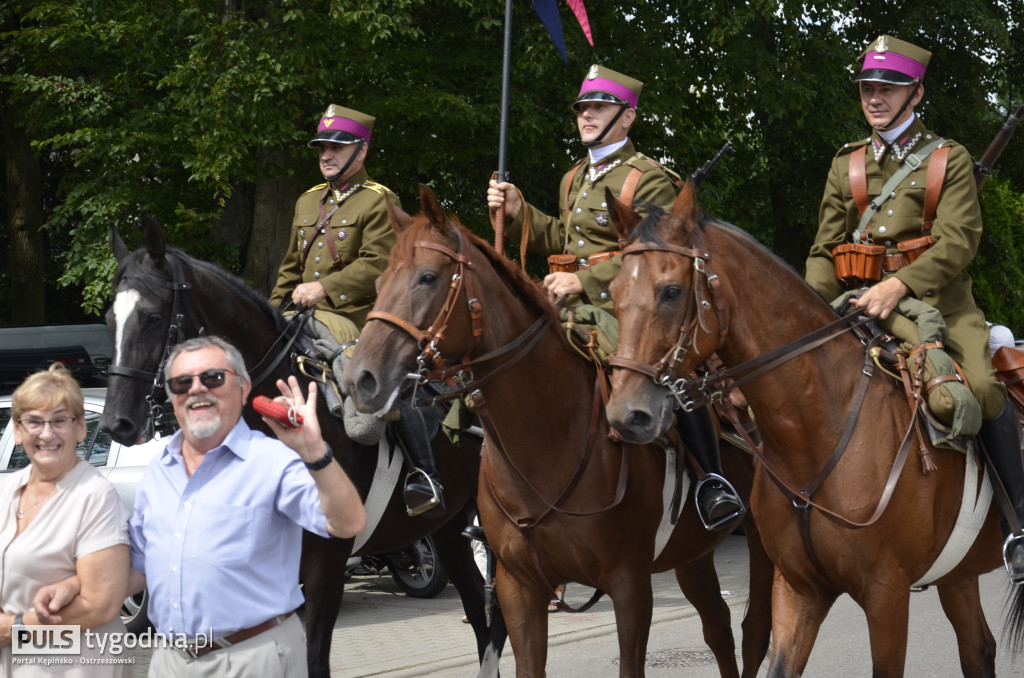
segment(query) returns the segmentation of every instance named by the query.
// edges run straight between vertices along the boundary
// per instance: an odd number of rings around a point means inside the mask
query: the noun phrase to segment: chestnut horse
[[[820,626],[837,597],[846,592],[866,611],[875,678],[904,676],[911,587],[930,569],[953,530],[965,484],[965,454],[939,448],[932,453],[939,470],[926,474],[916,460],[902,465],[912,415],[902,385],[865,365],[865,346],[848,331],[784,364],[749,372],[765,356],[776,358],[785,346],[841,319],[792,269],[743,231],[700,214],[690,185],[680,195],[670,214],[653,214],[637,226],[640,216],[620,203],[610,211],[621,236],[630,239],[624,251],[622,269],[611,287],[620,320],[620,340],[608,415],[624,439],[639,443],[657,437],[664,429],[667,387],[686,393],[671,374],[687,376],[715,352],[736,381],[751,373],[742,390],[755,416],[762,441],[751,505],[766,548],[777,568],[772,603],[773,649],[769,676],[798,676],[804,669]],[[993,504],[970,551],[935,582],[942,605],[956,632],[964,676],[994,676],[995,643],[983,615],[977,577],[1002,565],[999,519]],[[1012,600],[1008,628],[1016,641],[1024,603],[1019,588]],[[867,390],[858,416],[854,405],[862,378]],[[715,385],[714,373],[703,376],[704,384]],[[703,393],[696,379],[687,383]]]
[[[112,229],[113,250],[120,264],[114,277],[115,301],[107,316],[115,346],[102,425],[121,444],[135,444],[143,437],[153,399],[162,399],[162,377],[158,377],[170,345],[201,333],[221,336],[241,351],[253,381],[252,395],[277,396],[276,378],[287,378],[300,341],[290,343],[289,328],[281,315],[242,281],[216,266],[167,247],[159,227],[153,220],[146,220],[145,247],[129,254],[116,230]],[[442,517],[407,516],[399,482],[389,498],[382,496],[383,511],[376,528],[359,550],[358,554],[384,553],[411,543],[428,534],[433,534],[438,559],[456,587],[477,638],[480,657],[489,646],[499,652],[504,643],[504,625],[498,614],[488,627],[482,579],[473,559],[469,544],[459,533],[471,521],[466,509],[472,509],[480,454],[475,436],[464,436],[465,444],[454,446],[441,434],[433,442],[448,509]],[[301,577],[304,584],[308,662],[311,676],[325,677],[330,673],[329,658],[331,636],[343,595],[346,561],[352,553],[354,539],[327,539],[304,533]],[[378,448],[361,446],[348,439],[341,420],[329,414],[321,396],[318,411],[323,435],[365,501],[377,471]],[[273,435],[259,416],[248,406],[243,414],[250,426]],[[297,374],[303,386],[309,380]]]
[[[662,520],[667,454],[661,446],[614,443],[604,416],[597,368],[571,348],[553,306],[539,287],[485,242],[446,216],[431,189],[421,185],[422,216],[410,217],[392,206],[390,216],[400,236],[380,281],[378,298],[345,376],[359,409],[377,412],[407,387],[409,379],[453,377],[469,381],[456,392],[471,392],[486,433],[477,502],[482,525],[498,562],[495,583],[520,677],[543,677],[547,658],[548,605],[556,585],[571,580],[607,593],[614,602],[620,653],[620,676],[642,676],[653,608],[650,573],[674,569],[681,589],[702,616],[705,639],[716,656],[722,676],[739,676],[727,605],[721,596],[712,551],[728,535],[704,529],[689,499],[662,551],[656,553],[656,534]],[[750,601],[743,634],[743,676],[755,676],[767,650],[772,565],[764,556],[754,524],[747,522],[751,569]],[[724,459],[735,486],[749,488],[753,470],[751,457],[730,447]]]

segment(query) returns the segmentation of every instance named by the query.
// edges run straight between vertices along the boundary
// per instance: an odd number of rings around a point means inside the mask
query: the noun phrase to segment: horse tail
[[[1024,585],[1014,585],[1011,597],[1007,601],[1008,610],[1003,633],[1005,640],[1009,642],[1011,652],[1018,653],[1024,646]]]

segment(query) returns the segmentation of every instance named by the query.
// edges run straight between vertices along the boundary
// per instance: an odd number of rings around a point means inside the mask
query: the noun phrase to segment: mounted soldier
[[[637,116],[638,99],[643,88],[643,82],[596,64],[589,69],[573,105],[582,144],[588,149],[588,154],[563,176],[559,192],[559,216],[548,216],[526,202],[514,184],[491,180],[486,197],[492,214],[503,208],[509,221],[508,236],[520,242],[523,256],[528,248],[548,257],[551,270],[542,284],[554,300],[568,295],[567,306],[588,302],[612,314],[614,310],[608,287],[621,267],[619,237],[610,219],[605,197],[606,188],[627,205],[635,203],[670,209],[676,199],[677,176],[657,162],[636,151],[628,133]],[[710,529],[732,527],[745,510],[741,500],[722,473],[716,427],[709,407],[690,412],[677,411],[677,429],[684,444],[707,474],[695,490],[696,503],[703,522]]]
[[[966,268],[974,258],[983,229],[972,158],[965,148],[928,130],[914,111],[924,96],[923,79],[931,53],[907,42],[882,34],[860,56],[859,87],[863,114],[873,129],[870,137],[844,145],[833,159],[819,213],[819,228],[806,263],[806,281],[829,301],[848,289],[865,288],[852,303],[868,315],[887,319],[903,298],[915,298],[940,311],[950,331],[944,347],[959,363],[982,411],[980,437],[996,474],[1008,492],[1014,516],[1003,516],[1004,558],[1013,583],[1024,581],[1024,535],[1011,533],[1010,524],[1024,520],[1024,474],[1018,430],[1004,385],[996,379],[988,346],[989,331],[983,314],[975,305]],[[850,275],[849,270],[872,271],[870,275]]]
[[[332,104],[320,119],[316,135],[307,145],[317,151],[320,170],[325,181],[306,191],[296,202],[289,244],[279,269],[278,281],[270,297],[271,305],[282,306],[290,293],[292,302],[296,307],[315,308],[314,317],[326,326],[342,350],[350,354],[376,298],[375,281],[385,268],[396,237],[388,216],[387,199],[397,206],[400,202],[392,191],[370,179],[364,166],[368,151],[375,118],[355,110]],[[442,490],[431,451],[429,430],[421,412],[407,402],[401,402],[397,424],[402,448],[412,469],[406,478],[405,497],[410,516],[444,507]],[[353,419],[346,416],[346,425]]]

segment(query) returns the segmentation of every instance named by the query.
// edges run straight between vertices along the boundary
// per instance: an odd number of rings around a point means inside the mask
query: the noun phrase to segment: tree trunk
[[[277,279],[278,270],[289,240],[295,202],[303,189],[295,177],[277,176],[281,172],[261,172],[268,177],[257,182],[253,205],[252,224],[248,245],[244,252],[243,278],[256,291],[269,297]],[[288,157],[282,152],[261,152],[262,157],[259,166],[270,166],[289,161]]]
[[[32,325],[45,323],[44,284],[45,240],[43,232],[42,176],[38,155],[30,145],[31,138],[16,122],[16,107],[7,99],[0,108],[6,142],[7,234],[9,245],[6,264],[10,285],[7,302],[12,325]]]

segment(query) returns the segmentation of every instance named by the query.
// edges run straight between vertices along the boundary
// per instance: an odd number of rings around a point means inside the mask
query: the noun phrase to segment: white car
[[[129,513],[133,510],[137,485],[147,464],[162,448],[165,441],[155,440],[136,446],[124,446],[113,441],[108,433],[100,430],[98,424],[105,402],[106,388],[87,388],[83,390],[87,435],[85,441],[78,446],[78,455],[93,465],[112,482]],[[29,461],[22,447],[14,444],[14,423],[11,419],[12,406],[11,395],[2,395],[0,401],[0,472],[5,473],[15,471],[28,465]],[[126,598],[122,611],[122,617],[131,632],[140,632],[149,626],[146,614],[146,592]]]

